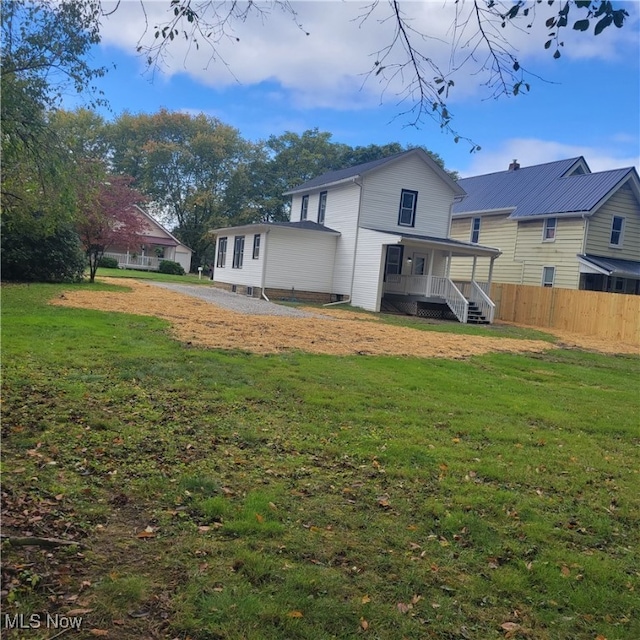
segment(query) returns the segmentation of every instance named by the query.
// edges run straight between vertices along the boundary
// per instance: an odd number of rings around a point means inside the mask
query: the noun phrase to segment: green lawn
[[[77,540],[83,547],[3,546],[3,628],[17,614],[49,613],[82,616],[82,631],[73,637],[91,638],[106,630],[109,638],[276,639],[381,638],[588,640],[640,639],[640,358],[555,349],[540,355],[490,355],[463,360],[316,356],[297,353],[268,356],[201,350],[171,340],[164,322],[151,318],[47,306],[65,288],[53,285],[7,285],[2,290],[3,410],[2,422],[3,534]],[[8,638],[50,638],[55,632],[43,627],[24,631],[2,629]],[[105,290],[110,285],[73,285]]]

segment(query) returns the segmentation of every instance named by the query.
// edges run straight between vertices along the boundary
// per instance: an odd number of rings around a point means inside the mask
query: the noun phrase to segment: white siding
[[[214,281],[229,284],[234,284],[257,287],[261,287],[265,239],[265,233],[261,237],[261,247],[259,259],[252,259],[254,233],[232,234],[225,236],[219,236],[216,246],[216,256],[214,266],[217,262],[220,237],[227,237],[227,247],[226,258],[224,267],[214,267]],[[239,234],[245,237],[242,268],[233,268],[233,260],[235,239]]]
[[[446,238],[448,233],[450,210],[454,195],[450,188],[417,156],[412,155],[401,161],[383,167],[366,175],[363,182],[364,186],[362,207],[361,226],[399,233],[408,233]],[[418,192],[414,227],[400,226],[398,222],[401,192],[404,189]]]
[[[604,204],[589,220],[585,253],[600,256],[631,260],[640,260],[640,205],[630,189],[623,187]],[[610,247],[610,241],[612,221],[614,216],[622,216],[625,220],[622,247]]]
[[[397,244],[399,237],[379,233],[364,229],[361,229],[358,236],[357,251],[352,294],[352,305],[376,312],[380,310],[380,302],[382,291],[385,249],[385,244]]]
[[[329,293],[335,293],[333,286],[333,269],[337,237],[329,233],[298,230],[294,231],[273,228],[267,233],[266,246],[266,254],[267,264],[265,278],[265,288],[272,288]]]
[[[190,271],[191,263],[191,258],[192,252],[185,247],[179,246],[175,248],[175,253],[174,260],[180,264],[187,273]]]

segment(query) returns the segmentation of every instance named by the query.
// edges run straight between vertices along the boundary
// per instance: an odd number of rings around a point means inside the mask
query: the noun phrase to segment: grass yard
[[[3,408],[2,479],[3,552],[2,637],[44,640],[64,630],[44,627],[45,613],[83,620],[77,638],[175,638],[197,640],[395,639],[480,640],[517,637],[538,640],[634,640],[640,637],[640,358],[561,349],[529,354],[490,354],[455,360],[382,356],[339,356],[290,353],[263,355],[199,348],[172,340],[167,323],[157,318],[47,305],[70,286],[8,285],[2,291]],[[43,623],[39,628],[9,629],[35,613]],[[100,291],[114,288],[100,283],[76,287]],[[21,545],[28,536],[39,539],[39,545]]]

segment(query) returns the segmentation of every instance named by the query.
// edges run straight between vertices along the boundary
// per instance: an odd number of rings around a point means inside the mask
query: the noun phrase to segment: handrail
[[[454,283],[449,278],[439,278],[437,279],[446,281],[445,292],[445,300],[452,311],[461,323],[467,323],[469,302],[467,300]]]
[[[476,281],[471,281],[472,292],[473,294],[469,299],[478,306],[483,316],[488,319],[489,323],[493,323],[495,312],[495,304]]]

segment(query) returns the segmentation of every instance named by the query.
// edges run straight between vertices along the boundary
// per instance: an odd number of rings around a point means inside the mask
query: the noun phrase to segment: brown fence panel
[[[502,283],[493,283],[492,288],[492,298],[496,304],[495,319],[543,328],[554,328],[632,344],[640,346],[640,296],[533,286]]]

